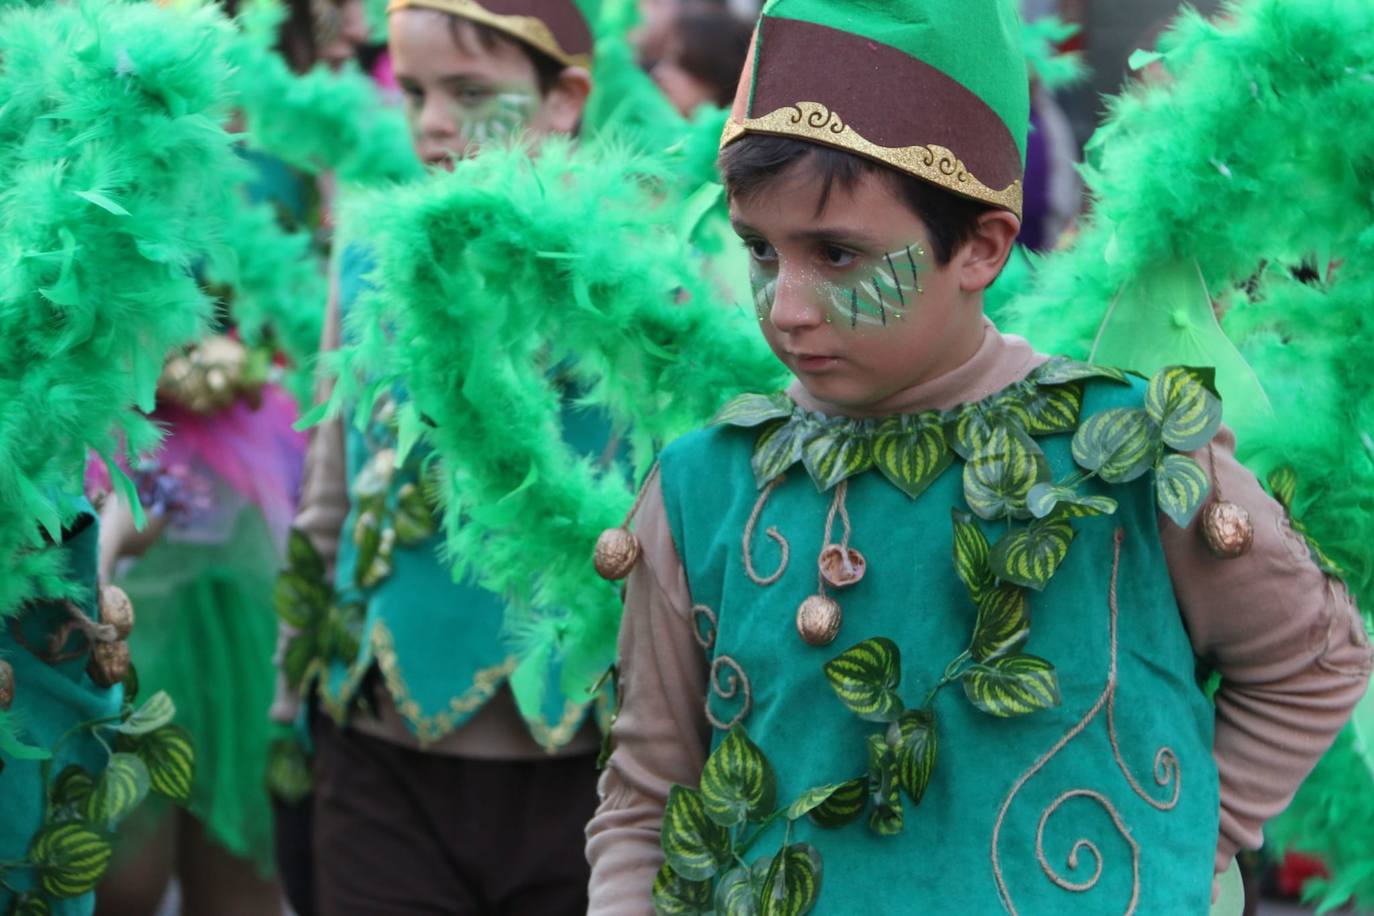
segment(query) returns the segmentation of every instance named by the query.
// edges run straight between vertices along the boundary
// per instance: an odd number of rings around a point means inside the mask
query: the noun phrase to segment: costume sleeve
[[[1364,692],[1370,669],[1370,648],[1360,616],[1344,584],[1325,575],[1314,562],[1304,538],[1294,531],[1283,508],[1263,491],[1255,477],[1234,458],[1234,435],[1223,427],[1211,446],[1193,455],[1212,473],[1223,499],[1248,509],[1255,529],[1253,548],[1240,559],[1225,560],[1214,557],[1203,541],[1197,520],[1186,530],[1162,519],[1161,536],[1175,592],[1196,654],[1220,673],[1223,682],[1216,696],[1215,758],[1220,778],[1220,832],[1216,863],[1221,870],[1239,849],[1259,847],[1264,822],[1283,811],[1302,782],[1337,735]]]
[[[324,560],[328,579],[332,580],[341,532],[349,507],[342,418],[335,416],[312,428],[306,453],[300,505],[293,526],[306,535]],[[294,722],[300,699],[287,685],[282,666],[286,646],[296,634],[295,628],[279,621],[276,653],[277,683],[271,714],[272,721],[287,723]],[[339,288],[337,275],[331,270],[330,288],[320,348],[322,354],[338,349],[340,340]],[[316,402],[322,403],[329,398],[333,382],[322,375],[317,381]]]
[[[711,734],[705,715],[706,661],[692,625],[690,593],[667,520],[661,487],[656,477],[650,481],[634,527],[642,548],[641,558],[627,583],[619,649],[619,697],[621,706],[610,733],[615,748],[600,782],[600,806],[587,828],[587,855],[592,867],[589,914],[599,916],[646,916],[652,914],[651,889],[663,859],[659,841],[662,816],[671,785],[697,786]]]

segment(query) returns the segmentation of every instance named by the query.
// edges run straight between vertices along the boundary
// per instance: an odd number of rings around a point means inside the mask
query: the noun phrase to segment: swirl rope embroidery
[[[1018,779],[1004,800],[994,824],[991,845],[992,869],[1002,903],[1013,916],[1018,913],[1001,868],[999,848],[1001,831],[1011,805],[1021,789],[1061,751],[1088,727],[1105,708],[1109,741],[1119,770],[1135,794],[1157,810],[1167,811],[1177,807],[1181,790],[1181,767],[1175,751],[1165,746],[1154,757],[1154,780],[1159,787],[1173,786],[1171,796],[1166,800],[1158,799],[1147,793],[1133,776],[1122,755],[1117,737],[1114,712],[1118,678],[1118,583],[1124,528],[1115,532],[1112,570],[1108,595],[1109,615],[1109,671],[1104,689],[1088,713]],[[1078,788],[1061,793],[1041,814],[1036,833],[1036,855],[1043,872],[1056,886],[1075,893],[1087,892],[1097,886],[1104,868],[1104,857],[1099,847],[1087,838],[1076,840],[1065,862],[1072,873],[1079,869],[1081,854],[1086,853],[1094,859],[1093,874],[1085,880],[1076,882],[1062,875],[1049,860],[1044,848],[1044,834],[1049,820],[1067,802],[1075,798],[1086,798],[1100,805],[1112,820],[1114,826],[1132,852],[1132,894],[1124,912],[1128,916],[1134,913],[1139,903],[1140,887],[1139,847],[1117,809],[1105,796],[1092,790]]]
[[[780,475],[769,482],[761,492],[752,511],[744,531],[742,541],[743,564],[747,575],[757,585],[767,587],[777,582],[785,574],[790,558],[790,544],[776,527],[769,527],[765,533],[778,544],[781,554],[779,565],[774,573],[766,577],[761,577],[753,566],[751,545],[757,524],[769,498],[777,487],[783,482],[785,475]]]

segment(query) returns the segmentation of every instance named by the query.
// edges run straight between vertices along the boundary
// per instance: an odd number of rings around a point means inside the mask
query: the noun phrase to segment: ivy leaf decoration
[[[803,463],[819,490],[827,491],[843,480],[861,473],[873,467],[874,461],[872,448],[865,434],[848,423],[825,427],[821,433],[807,442],[803,449]]]
[[[866,779],[861,778],[847,782],[830,784],[811,788],[801,794],[786,810],[786,819],[794,821],[810,814],[815,822],[817,810],[827,810],[832,814],[840,813],[836,808],[837,804],[845,812],[839,816],[847,816],[845,823],[853,820],[862,810],[865,803]],[[857,810],[850,811],[857,802]],[[854,793],[857,785],[857,797]]]
[[[292,529],[289,534],[287,548],[287,565],[289,569],[309,580],[324,580],[326,573],[325,564],[321,556],[307,536],[298,529]]]
[[[283,671],[288,684],[293,690],[299,688],[306,678],[317,655],[317,647],[316,632],[312,629],[303,631],[291,639],[287,645],[283,663]]]
[[[816,849],[808,844],[793,844],[780,850],[771,863],[763,880],[759,912],[761,916],[804,916],[813,909],[819,896],[822,872],[821,858]]]
[[[771,863],[767,860],[761,860],[752,868],[738,866],[725,874],[717,884],[715,896],[715,909],[718,916],[758,916],[764,878]]]
[[[1095,414],[1080,426],[1072,441],[1072,450],[1075,461],[1083,468],[1095,472],[1107,483],[1122,484],[1139,478],[1154,465],[1159,449],[1159,428],[1144,410],[1132,408],[1113,408]]]
[[[999,426],[964,466],[964,494],[969,506],[979,517],[989,520],[1029,517],[1025,502],[1032,487],[1051,478],[1048,461],[1039,446],[1025,434]]]
[[[721,409],[711,421],[711,425],[728,425],[749,428],[756,427],[772,420],[790,417],[796,408],[793,402],[784,392],[776,392],[768,395],[758,394],[744,394],[730,401]]]
[[[1049,435],[1073,432],[1077,427],[1082,406],[1084,389],[1082,383],[1074,382],[1057,385],[1045,385],[1027,381],[1014,386],[998,399],[999,405],[1018,420],[1022,427],[1031,435]]]
[[[408,482],[399,487],[393,518],[393,524],[398,541],[404,545],[414,545],[432,536],[438,531],[438,522],[421,489],[413,482]]]
[[[136,808],[147,795],[150,789],[150,775],[147,767],[138,756],[128,753],[116,753],[111,755],[108,765],[86,802],[87,819],[96,824],[112,827]]]
[[[913,804],[919,805],[931,779],[938,755],[938,737],[933,713],[925,710],[913,710],[903,715],[889,730],[889,741],[895,745],[895,762],[898,786],[911,798]]]
[[[1122,384],[1130,384],[1127,372],[1118,369],[1090,364],[1062,357],[1049,360],[1029,377],[1040,385],[1058,385],[1088,379],[1104,379]]]
[[[51,906],[46,897],[29,893],[25,893],[15,898],[7,912],[6,916],[51,916]]]
[[[1053,667],[1047,660],[1031,655],[1012,655],[969,669],[962,678],[965,694],[975,707],[988,714],[1004,718],[1028,714],[1039,710],[1058,706],[1061,700],[1057,676]]]
[[[961,406],[954,412],[951,427],[950,444],[954,452],[965,461],[970,461],[976,453],[986,448],[996,431],[1008,429],[1008,417],[996,404],[970,403]]]
[[[722,827],[731,827],[746,821],[762,821],[774,809],[776,797],[776,777],[772,767],[762,752],[749,738],[743,726],[736,723],[716,750],[711,754],[702,771],[700,790],[707,816]]]
[[[652,890],[652,902],[656,913],[662,916],[708,916],[712,915],[711,898],[711,885],[709,880],[692,881],[679,877],[666,861],[656,876]]]
[[[1030,619],[1028,603],[1024,590],[1016,586],[1003,585],[986,593],[978,606],[978,615],[970,648],[970,652],[976,662],[987,663],[1018,650],[1029,637]]]
[[[874,734],[868,737],[869,761],[868,790],[874,807],[870,814],[868,823],[871,830],[880,835],[889,836],[900,833],[904,826],[904,813],[897,774],[895,749],[886,742],[883,736]]]
[[[880,423],[874,433],[872,446],[874,462],[881,473],[895,486],[908,496],[914,499],[926,490],[953,462],[954,455],[949,445],[944,423],[923,416],[915,417],[890,417]]]
[[[900,652],[893,641],[884,637],[876,637],[864,641],[826,663],[823,669],[829,683],[845,706],[865,721],[890,722],[898,718],[904,709],[896,690],[900,683]]]
[[[95,791],[96,781],[90,773],[77,764],[71,764],[64,768],[53,783],[51,790],[51,802],[59,820],[83,817],[88,809],[89,800]]]
[[[867,777],[863,776],[838,785],[824,801],[809,812],[809,819],[818,826],[827,829],[835,829],[843,827],[857,820],[863,813],[867,805],[869,792],[869,782]]]
[[[973,603],[978,604],[995,583],[989,557],[990,550],[988,540],[970,514],[952,510],[952,518],[954,530],[954,563],[957,574],[966,587]]]
[[[273,597],[276,614],[284,622],[297,629],[307,629],[328,604],[329,594],[319,581],[308,578],[293,570],[281,572],[275,583]]]
[[[990,559],[994,574],[1003,581],[1042,591],[1067,556],[1075,532],[1069,520],[1062,515],[1057,514],[1050,517],[1036,520],[1024,527],[1004,535],[992,549]]]
[[[1164,443],[1180,452],[1196,451],[1206,445],[1213,439],[1222,423],[1222,403],[1215,393],[1215,370],[1174,366],[1162,369],[1153,376],[1147,389],[1145,405],[1149,416],[1159,425]]]
[[[1285,465],[1270,473],[1267,478],[1267,482],[1274,499],[1281,505],[1291,517],[1295,511],[1295,503],[1298,481],[1297,474],[1291,466]]]
[[[141,706],[127,719],[115,727],[115,731],[130,735],[141,735],[155,730],[169,723],[175,715],[175,706],[167,691],[158,691]]]
[[[666,860],[676,874],[689,881],[710,881],[731,858],[731,844],[727,831],[707,815],[702,793],[676,785],[671,787],[662,822],[661,840]]]
[[[1056,512],[1066,518],[1077,518],[1110,515],[1115,513],[1118,507],[1117,501],[1111,497],[1084,495],[1069,487],[1057,484],[1041,483],[1031,489],[1027,499],[1027,508],[1035,519],[1045,518]]]
[[[763,432],[756,442],[751,462],[757,486],[761,488],[801,460],[807,424],[796,420],[787,420],[779,423]]]
[[[29,857],[36,865],[38,886],[49,896],[60,900],[82,895],[94,889],[106,871],[112,854],[111,841],[89,824],[77,822],[47,825],[34,836],[29,846]]]
[[[165,725],[145,735],[120,735],[117,746],[120,751],[128,751],[138,756],[147,768],[152,790],[176,803],[184,805],[189,803],[194,774],[194,750],[188,733],[181,726]]]
[[[1187,527],[1206,500],[1211,488],[1211,482],[1205,470],[1190,456],[1179,454],[1166,455],[1155,469],[1155,490],[1159,507],[1178,527]]]

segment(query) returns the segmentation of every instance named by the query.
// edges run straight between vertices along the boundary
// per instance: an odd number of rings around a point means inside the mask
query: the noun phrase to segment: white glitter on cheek
[[[878,257],[862,259],[847,269],[845,281],[820,281],[816,292],[831,315],[831,321],[855,329],[861,327],[886,327],[889,323],[903,320],[910,311],[923,291],[921,277],[928,268],[924,249],[916,243]]]

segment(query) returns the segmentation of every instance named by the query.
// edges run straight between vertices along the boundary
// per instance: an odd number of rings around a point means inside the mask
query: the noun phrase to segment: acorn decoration
[[[1213,554],[1222,559],[1236,559],[1248,553],[1253,544],[1255,532],[1250,515],[1244,507],[1228,501],[1220,500],[1209,505],[1204,511],[1201,523],[1201,529],[1205,542]]]
[[[93,646],[87,668],[87,673],[96,685],[103,688],[108,688],[123,681],[130,667],[131,659],[128,644],[122,640],[106,643],[97,643]]]
[[[838,603],[826,595],[817,594],[807,598],[798,609],[796,621],[798,631],[803,641],[812,646],[826,646],[833,642],[838,634],[842,620],[842,612]]]
[[[636,536],[626,527],[606,529],[597,540],[594,556],[594,566],[599,576],[609,581],[618,581],[626,578],[637,563],[641,553],[641,548]]]
[[[845,588],[857,584],[863,577],[866,571],[866,560],[858,550],[838,544],[830,544],[823,549],[818,560],[820,573],[825,582],[834,588]]]
[[[13,666],[8,662],[0,659],[0,711],[7,710],[12,706],[15,690]]]
[[[100,589],[99,605],[101,622],[113,626],[119,640],[126,640],[132,632],[135,620],[133,605],[126,593],[118,586],[106,585]]]

